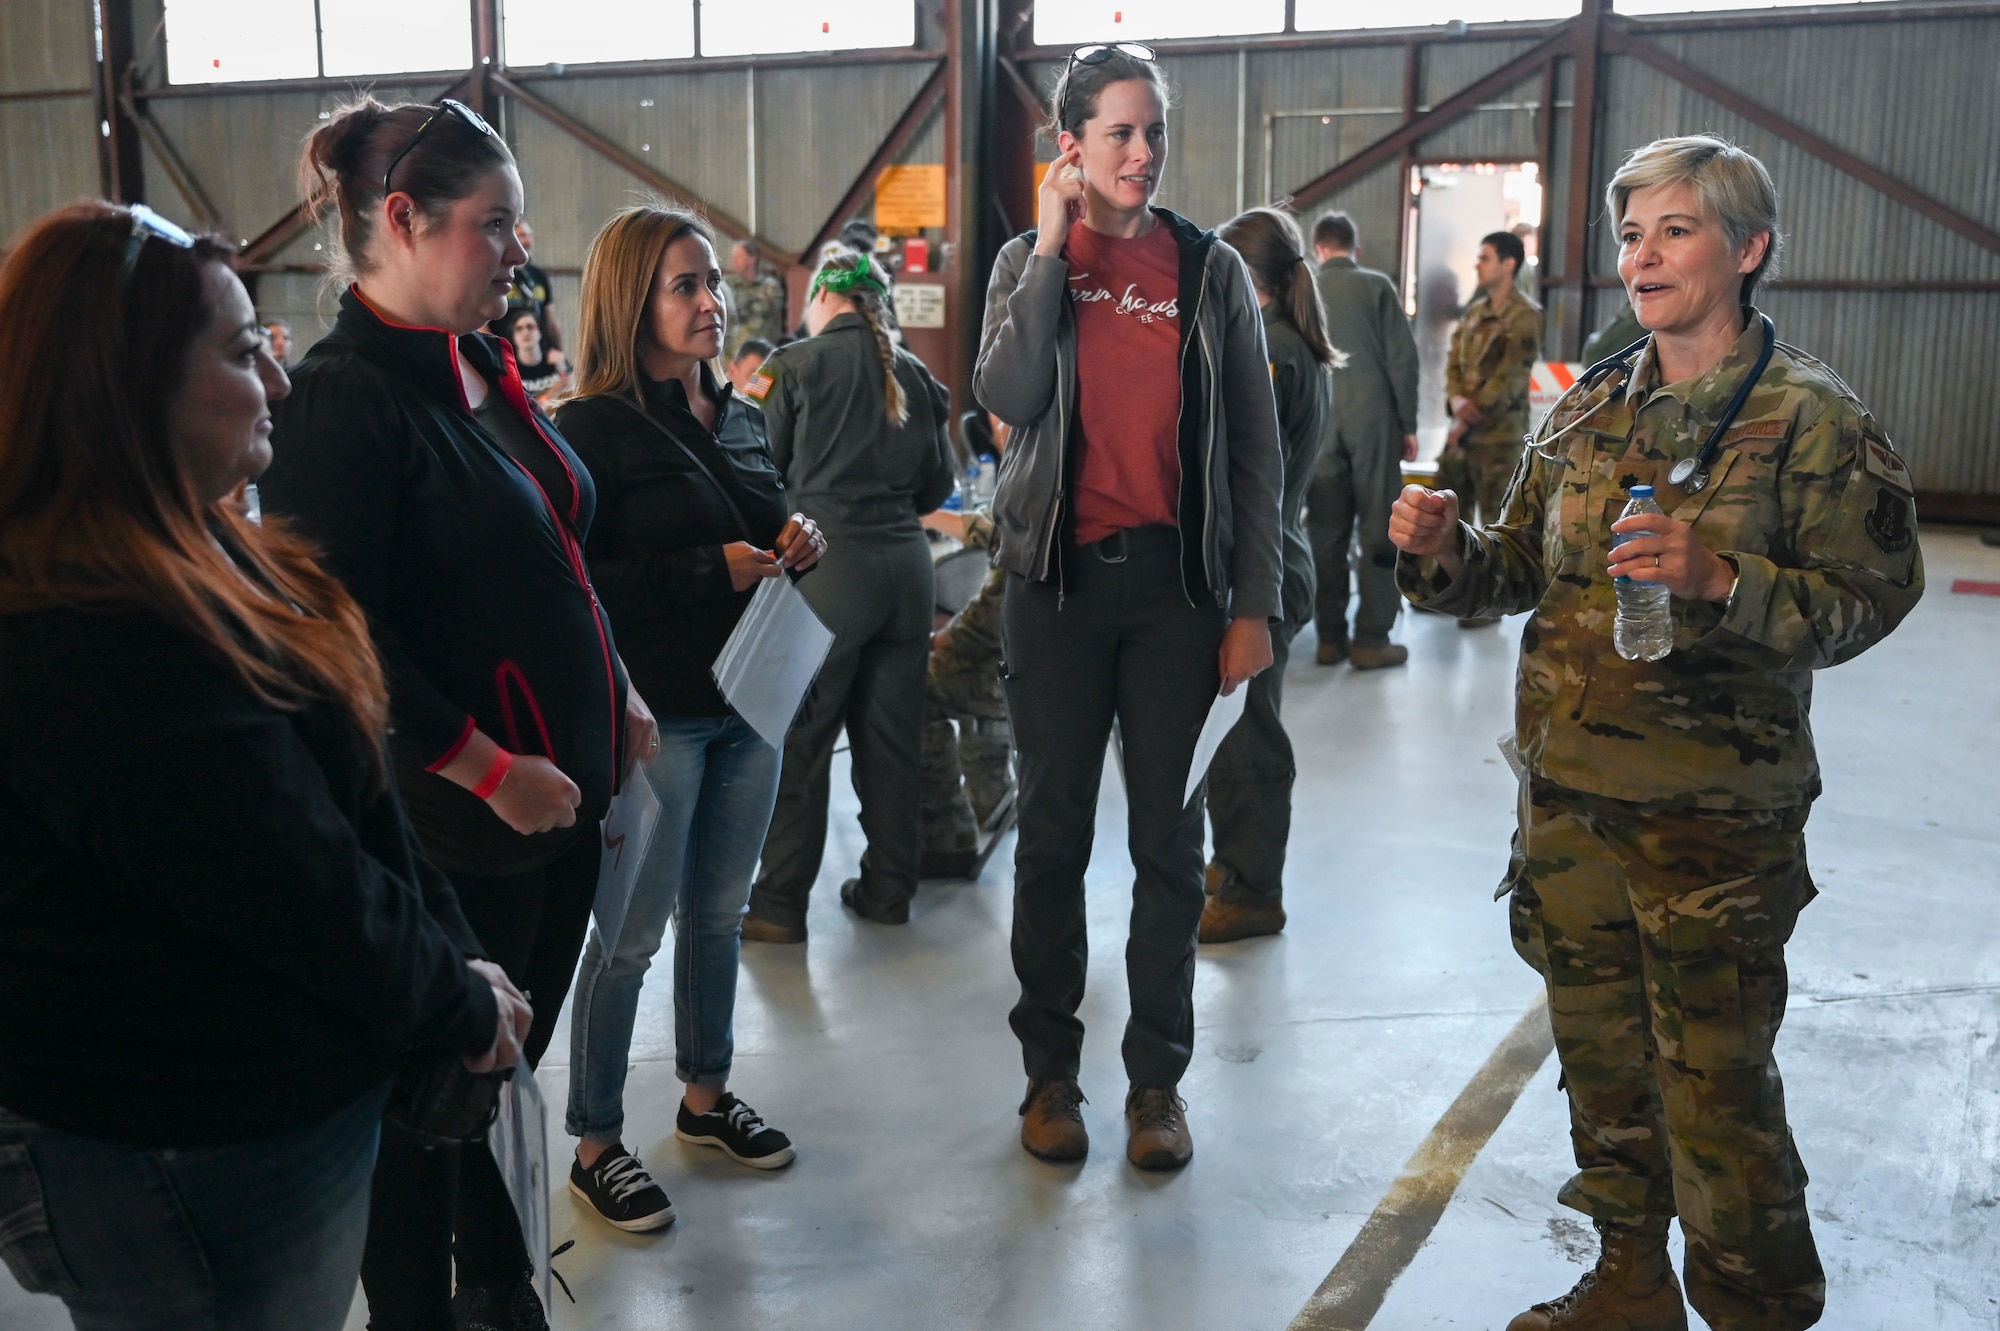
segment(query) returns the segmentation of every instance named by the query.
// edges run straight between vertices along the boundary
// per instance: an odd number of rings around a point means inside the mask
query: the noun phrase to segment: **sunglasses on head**
[[[1079,66],[1093,66],[1104,63],[1116,52],[1149,63],[1155,63],[1157,59],[1154,49],[1144,44],[1135,42],[1088,43],[1076,48],[1070,53],[1063,77],[1063,105],[1059,109],[1059,125],[1066,120],[1066,111],[1071,73]]]
[[[121,285],[129,285],[145,241],[149,238],[156,238],[183,249],[193,249],[195,238],[188,232],[143,204],[135,204],[127,206],[133,223],[122,266]]]
[[[445,97],[438,102],[432,112],[388,165],[383,178],[383,192],[386,197],[391,191],[391,179],[396,168],[416,147],[427,131],[448,113],[483,136],[491,136],[494,132],[490,124],[480,115],[462,102]]]

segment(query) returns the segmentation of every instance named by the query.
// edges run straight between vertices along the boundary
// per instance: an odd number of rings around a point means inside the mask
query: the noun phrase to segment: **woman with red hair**
[[[529,1022],[526,1001],[481,954],[447,881],[422,858],[403,816],[386,752],[387,688],[360,609],[296,536],[250,522],[233,496],[271,461],[270,405],[289,391],[221,241],[192,237],[146,210],[88,203],[54,214],[30,229],[0,272],[0,355],[22,372],[0,385],[0,774],[0,1242],[0,1255],[26,1289],[61,1296],[79,1327],[214,1326],[334,1330],[346,1319],[366,1233],[377,1133],[392,1076],[411,1049],[463,1058],[475,1072],[514,1064]]]

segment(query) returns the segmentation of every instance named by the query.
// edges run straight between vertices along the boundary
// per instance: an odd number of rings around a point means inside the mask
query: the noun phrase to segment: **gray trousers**
[[[1349,550],[1358,544],[1360,559],[1355,571],[1360,600],[1352,638],[1359,646],[1385,646],[1402,602],[1395,581],[1396,551],[1388,536],[1389,512],[1401,488],[1401,438],[1393,435],[1356,441],[1331,431],[1308,492],[1306,519],[1317,572],[1316,622],[1321,643],[1348,642],[1347,608],[1350,595]]]
[[[1191,1058],[1196,937],[1204,902],[1201,801],[1182,799],[1197,737],[1219,686],[1219,651],[1226,620],[1212,601],[1194,607],[1181,587],[1178,532],[1149,526],[1064,555],[1071,568],[1069,591],[1009,574],[1003,610],[1007,694],[1020,764],[1012,955],[1022,994],[1010,1017],[1031,1079],[1058,1080],[1078,1075],[1084,1029],[1076,1014],[1084,995],[1087,960],[1085,876],[1091,857],[1101,775],[1114,717],[1122,737],[1129,851],[1136,872],[1125,953],[1131,1011],[1121,1048],[1128,1077],[1135,1086],[1173,1086]]]
[[[1271,628],[1273,663],[1249,683],[1244,715],[1218,749],[1207,778],[1207,807],[1212,831],[1213,861],[1223,872],[1218,895],[1237,904],[1280,905],[1296,768],[1292,744],[1280,718],[1283,678],[1298,625],[1281,623]]]
[[[816,570],[801,580],[798,588],[836,640],[787,738],[776,805],[748,910],[766,921],[802,929],[810,892],[821,866],[826,840],[832,752],[844,724],[851,744],[852,776],[867,846],[861,858],[859,900],[871,914],[903,911],[918,886],[922,830],[921,749],[934,589],[931,559],[925,537],[868,538],[828,531],[828,550]]]

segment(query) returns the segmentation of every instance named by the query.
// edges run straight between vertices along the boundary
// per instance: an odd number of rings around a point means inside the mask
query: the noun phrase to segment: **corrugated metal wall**
[[[2000,17],[1954,17],[1846,25],[1803,14],[1781,27],[1654,33],[1659,47],[1989,225],[2000,213]],[[1162,201],[1207,226],[1298,187],[1396,126],[1406,48],[1388,41],[1328,49],[1166,53],[1163,63],[1177,96]],[[1771,290],[1764,299],[1786,338],[1823,356],[1847,377],[1905,449],[1924,489],[2000,495],[2000,295],[1985,293]],[[1596,180],[1600,183],[1631,148],[1661,135],[1713,129],[1767,161],[1780,185],[1789,235],[1786,276],[1823,282],[2000,281],[2000,259],[1627,57],[1604,62]],[[804,244],[929,71],[925,64],[904,63],[763,69],[756,76],[756,229],[783,247]],[[752,216],[747,127],[751,75],[737,70],[646,77],[537,79],[533,90],[741,219]],[[254,235],[290,208],[298,142],[344,96],[339,92],[259,91],[154,99],[150,108],[235,236]],[[596,226],[644,187],[518,105],[503,122],[520,156],[542,264],[575,269]],[[0,234],[97,185],[95,113],[88,97],[0,103]],[[89,7],[80,0],[7,0],[0,12],[0,93],[86,87],[91,81]],[[1487,100],[1512,106],[1480,111],[1420,142],[1420,158],[1526,160],[1538,157],[1541,82],[1533,77]],[[1362,229],[1365,261],[1393,268],[1405,186],[1393,161],[1312,208],[1344,207]],[[1418,103],[1432,105],[1534,44],[1521,39],[1429,43],[1423,48]],[[322,306],[313,275],[266,274],[259,300],[311,340]],[[1565,196],[1573,69],[1559,63],[1551,201]],[[1615,289],[1595,289],[1579,313],[1559,294],[1550,300],[1551,329],[1580,315],[1585,328],[1607,321],[1623,299]],[[148,153],[148,199],[169,216],[192,220],[161,164]],[[1601,279],[1614,273],[1613,240],[1593,207],[1592,272]],[[904,160],[942,160],[942,114],[933,115]],[[1560,266],[1565,211],[1551,207],[1546,237],[1549,266]],[[431,98],[439,86],[378,83],[378,96]],[[308,235],[278,258],[299,264],[325,257]],[[1024,70],[1043,89],[1058,67],[1043,61]],[[558,276],[559,300],[574,309],[574,278]],[[139,0],[148,32],[155,0]]]
[[[33,100],[0,100],[0,244],[29,220],[68,200],[96,195],[99,189],[96,149],[97,122],[91,98],[86,96]],[[74,0],[7,0],[0,12],[0,93],[8,94],[89,88],[92,78],[92,33],[88,8]]]

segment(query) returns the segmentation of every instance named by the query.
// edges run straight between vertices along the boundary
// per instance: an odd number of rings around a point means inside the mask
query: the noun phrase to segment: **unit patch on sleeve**
[[[1879,487],[1874,507],[1863,519],[1864,528],[1878,547],[1886,553],[1898,553],[1910,547],[1915,536],[1912,514],[1912,501],[1908,495],[1885,486]]]

